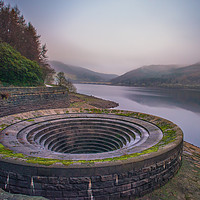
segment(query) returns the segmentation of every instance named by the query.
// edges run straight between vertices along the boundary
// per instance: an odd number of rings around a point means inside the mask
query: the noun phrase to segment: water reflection
[[[85,94],[92,95],[106,99],[112,100],[119,103],[119,109],[131,110],[139,112],[143,112],[163,117],[172,121],[181,127],[184,133],[185,140],[190,142],[195,145],[200,146],[200,91],[196,90],[170,89],[155,89],[149,88],[129,87],[115,86],[95,85],[75,84],[79,92]]]
[[[139,88],[135,90],[135,88],[126,88],[127,90],[126,98],[130,99],[144,105],[160,107],[180,107],[184,109],[199,113],[200,111],[200,91],[194,90],[173,89],[149,89]]]

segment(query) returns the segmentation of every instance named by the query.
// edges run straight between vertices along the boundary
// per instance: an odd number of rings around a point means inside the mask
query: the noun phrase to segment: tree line
[[[55,72],[49,65],[47,61],[47,49],[46,44],[41,44],[40,39],[40,35],[38,35],[36,28],[29,22],[27,24],[24,18],[17,6],[13,7],[9,5],[5,5],[4,1],[0,0],[0,84],[4,83],[3,85],[30,86],[44,85],[44,81],[46,83],[53,83],[54,81],[53,74],[54,76]],[[69,92],[76,92],[75,86],[66,78],[64,72],[59,72],[56,77],[56,81],[58,85],[63,86],[67,88]]]
[[[47,60],[47,55],[46,57],[47,49],[46,44],[41,44],[40,39],[40,35],[38,35],[36,30],[34,26],[30,23],[26,23],[24,17],[21,13],[17,6],[13,7],[13,8],[9,5],[5,5],[3,1],[1,0],[0,3],[0,40],[1,42],[5,42],[12,46],[15,49],[21,53],[21,55],[33,61],[36,61],[39,65],[41,67],[43,79],[44,80],[53,74],[54,74],[54,70],[48,65]]]

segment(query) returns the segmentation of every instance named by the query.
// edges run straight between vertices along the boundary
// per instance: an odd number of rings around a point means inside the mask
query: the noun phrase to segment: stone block
[[[114,179],[113,175],[104,175],[106,176],[101,176],[101,180],[102,182],[107,181],[112,181]]]
[[[109,200],[117,200],[121,199],[120,193],[118,192],[119,193],[114,193],[110,195],[109,196]]]
[[[70,179],[69,177],[69,182],[72,184],[88,183],[89,183],[90,179],[90,177],[71,177]]]
[[[117,186],[116,187],[117,192],[126,191],[126,190],[130,190],[132,187],[131,183],[128,184]]]
[[[92,192],[93,196],[99,196],[104,194],[104,190],[102,189],[93,189]]]
[[[114,186],[114,182],[112,181],[107,181],[105,182],[98,182],[92,183],[92,189],[99,189],[113,187]]]
[[[110,187],[102,189],[104,190],[104,194],[112,194],[116,192],[117,192],[117,187],[115,185],[114,187]]]
[[[63,193],[62,191],[63,197],[73,198],[71,197],[75,198],[73,197],[78,197],[79,193],[79,191],[63,191]]]
[[[101,176],[93,176],[91,177],[91,181],[92,183],[96,182],[100,182],[101,180]]]
[[[145,179],[135,182],[132,183],[132,188],[134,188],[145,184],[149,182],[149,180],[148,179]]]
[[[47,199],[48,197],[52,198],[52,199],[57,197],[61,198],[63,196],[62,191],[61,191],[47,190],[46,193],[45,197],[46,195]]]

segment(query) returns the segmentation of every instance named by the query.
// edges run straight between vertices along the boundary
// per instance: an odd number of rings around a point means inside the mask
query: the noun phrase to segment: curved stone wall
[[[0,87],[0,117],[5,116],[12,114],[36,110],[54,108],[65,108],[69,106],[68,93],[66,89],[62,87]]]
[[[12,117],[1,119],[5,121],[9,121],[10,125],[2,131],[0,141],[5,147],[15,152],[27,155],[28,156],[16,159],[6,158],[1,158],[0,181],[1,188],[14,193],[43,196],[52,199],[128,199],[141,196],[165,184],[177,172],[181,165],[182,147],[183,138],[181,130],[174,124],[166,120],[154,116],[146,115],[148,121],[137,118],[108,114],[68,113],[68,109],[61,109],[59,110],[50,110],[42,111],[36,115],[34,112],[24,114],[23,121],[19,120],[11,123]],[[170,143],[165,142],[169,139],[167,134],[176,131],[176,136]],[[44,159],[52,161],[53,165],[47,166],[38,164]],[[163,132],[158,125],[158,122],[165,125]]]

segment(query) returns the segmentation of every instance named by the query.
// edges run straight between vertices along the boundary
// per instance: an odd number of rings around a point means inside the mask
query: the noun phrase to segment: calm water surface
[[[184,140],[189,142],[195,145],[200,147],[200,91],[196,90],[170,89],[155,89],[135,87],[109,86],[103,85],[81,84],[76,84],[77,89],[79,93],[96,96],[105,99],[114,101],[119,103],[117,109],[130,110],[134,111],[147,113],[159,116],[167,119],[175,123],[183,130],[184,134]]]

